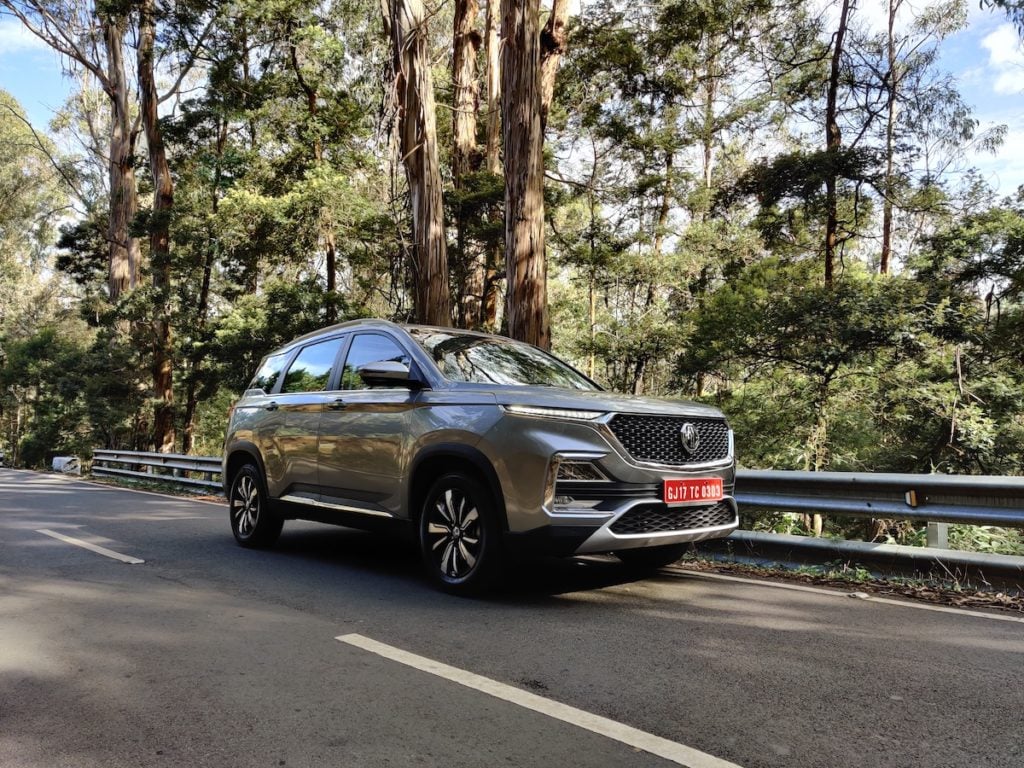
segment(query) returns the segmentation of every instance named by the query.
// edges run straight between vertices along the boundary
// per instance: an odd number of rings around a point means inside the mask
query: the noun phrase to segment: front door
[[[364,364],[381,361],[411,362],[410,356],[394,338],[382,332],[367,332],[355,335],[348,350],[337,391],[328,399],[320,425],[319,452],[319,478],[322,502],[350,511],[381,515],[398,508],[402,487],[402,468],[407,462],[411,444],[409,424],[418,394],[405,387],[370,387],[363,382],[357,371]]]

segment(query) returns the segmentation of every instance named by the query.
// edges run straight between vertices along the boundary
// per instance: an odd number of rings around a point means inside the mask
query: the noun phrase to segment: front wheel
[[[623,550],[619,550],[614,553],[622,562],[631,567],[643,570],[654,570],[674,563],[680,559],[685,553],[688,545],[684,543]]]
[[[419,520],[419,540],[422,558],[432,580],[444,591],[461,595],[480,594],[488,588],[500,572],[502,564],[502,545],[496,507],[491,493],[475,478],[454,471],[443,476],[433,483],[425,496]]]
[[[244,547],[251,548],[269,547],[277,541],[283,526],[283,519],[269,509],[261,475],[254,464],[246,464],[240,468],[232,480],[228,497],[231,528],[237,543]]]

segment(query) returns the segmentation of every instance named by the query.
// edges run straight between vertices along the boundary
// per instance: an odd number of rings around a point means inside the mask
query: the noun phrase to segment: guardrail
[[[221,458],[215,457],[193,456],[178,454],[147,452],[104,450],[98,449],[93,452],[92,474],[103,476],[117,476],[165,482],[203,488],[222,490],[221,481],[212,479],[214,475],[218,476],[222,473]],[[195,474],[204,475],[200,478],[191,477]],[[145,471],[140,471],[137,467],[143,467]]]
[[[1024,478],[1012,477],[867,473],[779,471],[771,470],[740,470],[737,475],[735,497],[741,505],[802,512],[948,523],[1024,527]]]
[[[737,474],[735,497],[742,506],[802,512],[945,523],[1024,527],[1024,477],[1011,477],[870,473],[815,472],[740,469]],[[125,476],[221,490],[221,482],[211,478],[221,474],[221,458],[149,452],[95,450],[92,474]],[[184,472],[204,475],[203,479],[187,476]],[[144,472],[122,466],[146,468]]]

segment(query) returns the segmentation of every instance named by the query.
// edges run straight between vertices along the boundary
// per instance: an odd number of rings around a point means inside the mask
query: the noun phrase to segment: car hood
[[[619,394],[603,391],[582,391],[543,387],[518,386],[489,389],[499,405],[524,405],[555,408],[605,411],[610,412],[701,417],[722,417],[721,411],[716,408],[680,399],[669,399],[651,398]]]

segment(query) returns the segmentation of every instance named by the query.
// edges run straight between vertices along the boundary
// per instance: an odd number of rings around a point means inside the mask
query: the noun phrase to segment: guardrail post
[[[933,548],[948,549],[948,523],[940,522],[927,522],[927,546]]]

